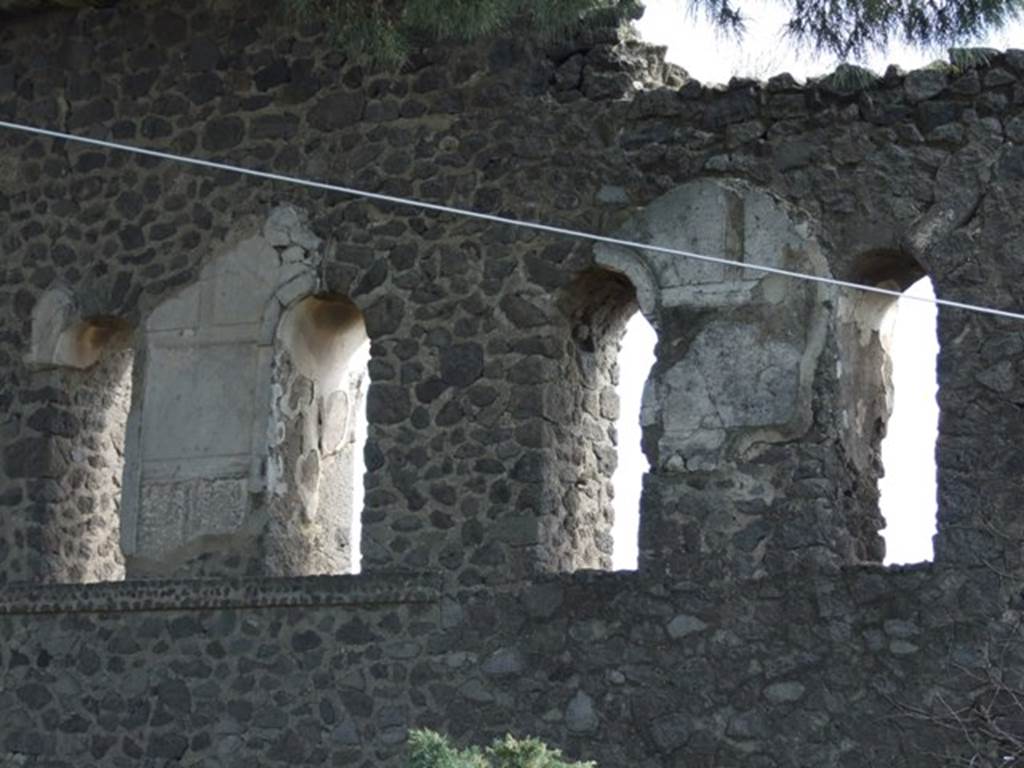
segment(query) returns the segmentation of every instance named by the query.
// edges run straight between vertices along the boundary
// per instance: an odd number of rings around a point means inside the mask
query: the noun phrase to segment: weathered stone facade
[[[430,725],[476,741],[509,729],[541,736],[603,766],[911,766],[966,764],[978,749],[996,766],[1007,746],[975,746],[950,716],[975,724],[994,691],[1024,673],[1020,639],[1022,331],[1018,322],[948,310],[940,313],[939,529],[935,563],[897,570],[879,566],[878,447],[888,413],[888,373],[878,330],[886,302],[809,283],[407,209],[7,132],[0,134],[0,433],[0,763],[15,765],[397,765],[406,728]],[[9,18],[0,29],[0,118],[299,176],[861,282],[904,287],[927,272],[941,297],[1008,308],[1024,307],[1024,52],[991,53],[985,62],[857,81],[848,71],[802,87],[786,76],[707,89],[617,29],[590,29],[569,43],[545,46],[520,39],[417,51],[399,73],[376,72],[332,47],[319,29],[296,31],[253,7],[189,1]],[[647,459],[637,573],[592,573],[610,567],[617,345],[626,319],[639,307],[660,335],[642,414]],[[364,392],[354,350],[369,337],[365,508],[351,502],[352,428]],[[351,516],[362,515],[362,575],[341,577],[352,561]],[[1018,735],[1021,712],[997,696],[995,718]]]

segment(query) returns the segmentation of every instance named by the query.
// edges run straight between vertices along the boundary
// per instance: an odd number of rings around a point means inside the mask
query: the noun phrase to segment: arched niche
[[[38,395],[27,407],[20,438],[7,448],[27,456],[47,456],[47,461],[24,461],[21,481],[33,510],[23,534],[29,561],[28,572],[19,575],[30,581],[57,583],[80,583],[121,580],[124,576],[124,562],[119,543],[121,488],[124,460],[126,424],[131,397],[133,355],[131,347],[132,328],[123,319],[107,316],[83,316],[72,292],[56,286],[43,294],[33,309],[30,344],[24,359]]]
[[[357,477],[359,422],[364,418],[369,340],[361,310],[345,296],[312,296],[295,303],[283,314],[276,337],[271,409],[272,426],[268,452],[266,480],[270,527],[266,540],[267,556],[276,571],[292,573],[346,573],[356,561],[358,545],[353,532],[359,510],[355,508]]]
[[[317,475],[318,470],[307,449],[323,437],[314,434],[318,420],[340,406],[328,397],[339,390],[327,363],[347,349],[352,336],[337,329],[339,324],[350,331],[352,306],[332,298],[306,298],[317,294],[320,242],[299,210],[285,206],[272,211],[265,221],[241,223],[220,253],[203,267],[196,282],[161,302],[148,314],[140,337],[129,438],[122,537],[130,577],[229,575],[290,575],[344,571],[347,561],[342,544],[308,522],[328,494],[315,483],[296,484],[298,475]],[[292,457],[293,434],[304,434],[301,453]],[[329,395],[320,411],[316,391]],[[288,521],[306,519],[304,527]]]
[[[579,274],[561,295],[561,306],[568,319],[572,341],[570,362],[559,381],[566,390],[567,415],[557,426],[554,443],[558,446],[555,460],[562,489],[560,512],[565,515],[560,528],[565,531],[561,568],[635,568],[636,531],[638,495],[634,493],[628,509],[623,503],[631,494],[620,495],[620,490],[636,485],[648,467],[636,434],[641,420],[638,398],[626,414],[621,394],[621,383],[627,376],[642,389],[651,369],[648,361],[641,362],[638,370],[625,370],[624,365],[637,365],[633,350],[623,349],[628,327],[638,320],[655,339],[656,335],[640,309],[635,284],[623,273],[596,267]],[[625,445],[622,434],[631,434],[636,444]],[[620,548],[632,553],[621,566]],[[632,429],[625,426],[625,420],[632,420]]]
[[[830,406],[825,403],[825,390],[837,387],[825,361],[834,354],[835,291],[823,285],[658,251],[601,244],[594,249],[599,264],[628,276],[637,287],[637,300],[659,335],[657,360],[645,391],[643,408],[644,448],[652,468],[645,478],[641,513],[639,568],[709,578],[750,578],[799,567],[833,567],[856,559],[858,524],[845,518],[849,513],[827,475],[842,459],[829,460]],[[623,239],[765,266],[825,276],[831,274],[827,256],[808,217],[773,195],[740,180],[704,179],[685,184],[651,203],[616,234]]]
[[[892,344],[893,331],[898,318],[898,296],[845,289],[838,294],[835,328],[837,344],[837,396],[835,407],[838,417],[838,432],[846,460],[854,471],[849,474],[844,494],[851,509],[849,519],[858,521],[861,527],[856,538],[860,545],[855,555],[859,561],[881,562],[885,554],[885,544],[877,532],[886,525],[880,508],[879,481],[885,473],[881,455],[881,443],[886,434],[894,403]],[[854,256],[850,262],[852,270],[848,277],[852,282],[897,292],[905,291],[926,273],[913,257],[899,250],[873,250]],[[921,488],[920,493],[934,493],[934,489]],[[934,441],[925,450],[934,453]],[[927,505],[935,501],[922,498],[921,503]]]
[[[26,365],[34,369],[56,368],[87,369],[95,365],[106,351],[123,346],[129,326],[124,320],[112,317],[83,317],[71,292],[61,288],[53,288],[44,293],[33,308],[30,347],[25,356]]]
[[[628,319],[637,312],[636,289],[629,278],[617,271],[595,268],[578,272],[550,298],[551,326],[543,338],[526,340],[512,356],[503,376],[512,386],[508,403],[494,403],[487,418],[491,424],[515,425],[507,434],[522,451],[503,473],[501,462],[488,458],[475,463],[486,478],[488,523],[475,543],[471,534],[447,545],[439,562],[446,568],[446,551],[465,546],[474,569],[472,577],[495,581],[521,578],[540,572],[569,572],[584,569],[610,570],[613,566],[614,491],[612,478],[619,460],[616,426],[620,408],[617,389],[619,348]]]
[[[604,269],[593,269],[583,272],[564,290],[559,303],[568,323],[571,339],[570,354],[554,384],[560,391],[556,399],[564,405],[559,420],[547,423],[552,432],[549,472],[542,479],[554,484],[558,497],[542,521],[542,529],[552,533],[541,539],[547,547],[545,555],[554,570],[574,570],[582,568],[611,569],[614,545],[613,530],[615,519],[613,477],[618,464],[618,441],[615,425],[619,416],[618,375],[618,356],[627,321],[637,310],[636,290],[630,280],[620,273]]]

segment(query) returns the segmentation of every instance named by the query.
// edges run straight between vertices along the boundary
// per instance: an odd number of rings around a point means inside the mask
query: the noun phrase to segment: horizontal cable
[[[946,299],[904,294],[900,291],[765,265],[745,262],[668,247],[649,244],[536,222],[528,221],[425,201],[363,190],[356,188],[263,171],[207,160],[15,123],[0,120],[0,128],[205,168],[341,194],[391,204],[479,220],[593,242],[681,257],[697,261],[738,268],[876,294],[933,304],[966,311],[1015,319],[1024,320],[1024,313]]]

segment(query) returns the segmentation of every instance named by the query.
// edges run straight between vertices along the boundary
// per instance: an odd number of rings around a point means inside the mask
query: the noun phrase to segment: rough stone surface
[[[939,515],[934,564],[883,569],[877,505],[878,448],[890,407],[884,301],[645,249],[622,250],[4,132],[0,156],[0,764],[35,766],[297,765],[398,766],[407,728],[427,725],[479,743],[512,728],[608,766],[863,766],[1002,765],[1003,743],[976,757],[952,711],[1018,729],[1021,713],[995,691],[1022,676],[1020,484],[1024,349],[1018,322],[943,309],[939,322]],[[382,71],[336,50],[321,29],[292,30],[259,4],[189,0],[169,8],[145,3],[6,19],[0,31],[0,117],[272,170],[736,259],[899,288],[927,273],[942,297],[1018,310],[1024,305],[1023,53],[991,53],[980,66],[887,74],[850,91],[833,78],[802,86],[785,77],[707,89],[619,30],[596,26],[552,47],[519,38],[417,50],[401,71]],[[645,474],[638,573],[592,573],[610,567],[618,344],[626,320],[639,306],[660,336],[643,410]],[[344,571],[356,548],[349,539],[354,423],[365,382],[349,364],[342,317],[357,310],[370,340],[360,577],[296,576]],[[281,311],[262,323],[269,295]]]
[[[882,754],[886,765],[924,767],[970,759],[969,746],[947,729],[937,697],[964,712],[993,671],[988,662],[997,649],[1003,654],[1002,671],[1021,668],[1019,610],[1003,615],[992,576],[964,570],[950,590],[952,573],[932,566],[899,571],[863,566],[835,576],[768,577],[738,591],[734,586],[698,587],[626,573],[561,575],[486,590],[453,588],[435,575],[371,575],[293,579],[11,588],[0,594],[0,637],[3,641],[0,753],[9,764],[120,766],[152,753],[191,763],[225,765],[401,765],[402,741],[409,727],[442,728],[461,741],[481,741],[512,731],[535,734],[601,766],[671,765],[715,755],[713,765],[779,765],[872,766]],[[668,645],[660,629],[673,616],[701,615],[707,630]],[[556,621],[531,612],[538,589],[564,595]],[[911,655],[888,642],[910,633],[919,650]],[[461,618],[442,622],[444,603],[458,604]]]

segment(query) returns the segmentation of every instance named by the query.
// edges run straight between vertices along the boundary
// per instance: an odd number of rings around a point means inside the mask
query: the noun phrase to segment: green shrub
[[[566,762],[559,750],[554,750],[534,738],[517,739],[509,735],[495,741],[485,749],[471,747],[461,750],[451,745],[446,737],[429,730],[413,730],[409,737],[407,768],[597,768],[593,762]]]

